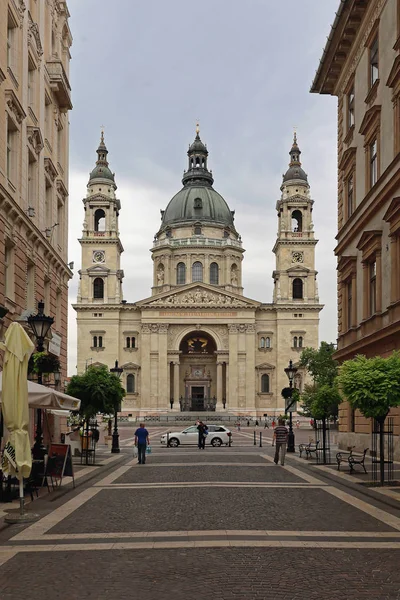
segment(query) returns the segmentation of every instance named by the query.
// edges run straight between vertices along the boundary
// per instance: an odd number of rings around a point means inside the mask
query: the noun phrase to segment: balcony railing
[[[56,96],[60,109],[65,111],[72,109],[71,96],[70,98],[71,88],[68,79],[61,61],[54,59],[46,62],[46,67],[49,77],[51,87]]]
[[[242,242],[240,241],[229,239],[220,239],[201,237],[192,237],[190,238],[167,238],[160,240],[155,240],[153,243],[153,248],[164,246],[195,246],[199,247],[210,246],[224,247],[229,246],[231,247],[242,248]]]

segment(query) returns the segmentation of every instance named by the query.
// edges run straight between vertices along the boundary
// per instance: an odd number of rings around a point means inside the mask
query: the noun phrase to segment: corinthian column
[[[218,412],[222,410],[223,408],[222,402],[223,390],[223,363],[221,362],[217,362],[217,400],[216,411]]]
[[[179,366],[180,368],[179,362],[174,362],[174,407],[175,411],[180,409],[179,400]]]

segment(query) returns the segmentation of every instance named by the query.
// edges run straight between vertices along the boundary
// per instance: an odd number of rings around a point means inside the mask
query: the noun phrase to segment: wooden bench
[[[368,448],[364,449],[362,455],[357,455],[353,454],[353,446],[350,451],[346,452],[341,451],[336,454],[337,466],[337,470],[340,470],[340,466],[342,462],[346,462],[349,465],[351,473],[355,471],[355,465],[361,465],[363,468],[365,473],[367,474],[367,471],[365,467],[365,463],[366,453],[368,452]]]
[[[306,459],[310,458],[312,454],[316,454],[317,451],[319,446],[320,441],[318,440],[315,444],[312,440],[307,444],[299,444],[299,448],[300,458],[302,457],[302,453],[305,452],[306,454]]]

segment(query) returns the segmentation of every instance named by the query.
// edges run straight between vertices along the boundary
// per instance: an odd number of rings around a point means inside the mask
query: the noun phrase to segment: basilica
[[[113,367],[116,358],[123,369],[122,382],[127,392],[120,412],[129,416],[159,415],[174,411],[214,411],[247,416],[275,415],[285,411],[280,391],[289,384],[284,370],[290,359],[297,363],[303,347],[318,347],[319,313],[323,307],[319,302],[315,261],[316,240],[312,218],[313,203],[307,176],[301,165],[299,148],[295,134],[291,150],[289,167],[284,176],[277,204],[277,237],[272,250],[276,257],[276,267],[272,275],[274,284],[272,303],[246,298],[242,284],[244,246],[235,224],[235,212],[215,189],[213,175],[208,164],[209,154],[197,127],[195,138],[188,151],[188,164],[182,180],[182,187],[161,212],[161,223],[155,235],[151,251],[153,263],[153,284],[150,297],[130,303],[123,299],[121,259],[123,248],[119,233],[118,221],[123,205],[116,195],[117,186],[108,162],[108,153],[102,133],[96,164],[90,175],[84,205],[84,220],[81,240],[82,260],[76,309],[78,332],[78,373],[82,373],[88,363]],[[296,375],[295,385],[301,390],[306,376],[300,368]]]

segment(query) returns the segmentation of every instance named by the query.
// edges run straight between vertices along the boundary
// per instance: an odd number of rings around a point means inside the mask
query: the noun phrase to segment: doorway
[[[191,405],[191,410],[194,411],[203,411],[204,409],[205,387],[203,386],[192,386],[191,389],[191,398],[192,400]]]

